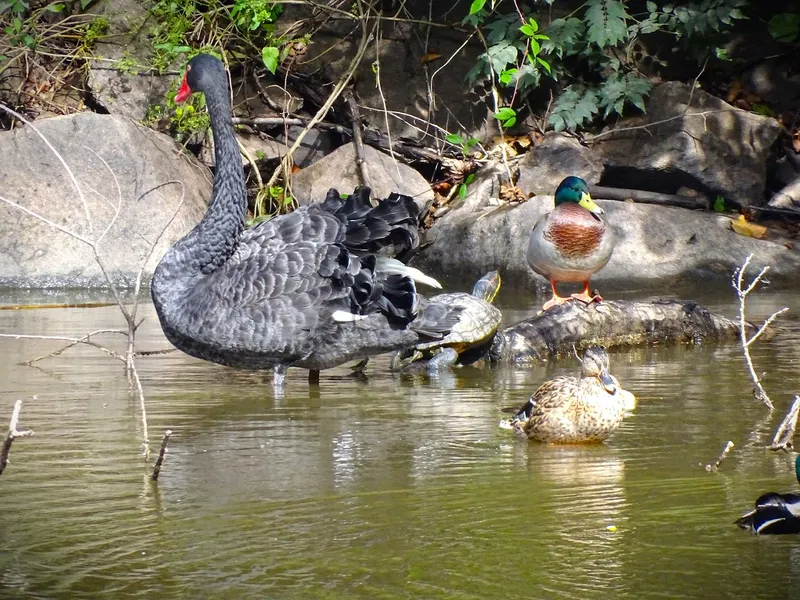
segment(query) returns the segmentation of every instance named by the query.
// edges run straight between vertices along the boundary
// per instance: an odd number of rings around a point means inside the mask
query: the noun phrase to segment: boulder
[[[610,262],[592,278],[592,287],[596,285],[605,296],[612,298],[609,286],[655,283],[665,287],[680,280],[700,280],[711,275],[727,280],[752,252],[754,269],[770,264],[770,280],[793,280],[800,271],[800,252],[781,243],[742,236],[732,232],[727,219],[723,228],[718,225],[719,216],[710,212],[692,211],[674,207],[603,200],[597,202],[604,209],[606,222],[616,233],[618,242]],[[553,196],[537,196],[522,204],[502,210],[489,206],[486,200],[476,201],[472,194],[486,196],[486,186],[480,185],[471,190],[463,204],[437,221],[427,234],[421,245],[423,249],[411,260],[414,266],[441,280],[461,283],[474,281],[488,270],[499,269],[506,287],[522,290],[548,290],[547,282],[529,267],[525,257],[530,233],[536,221],[554,207]]]
[[[597,154],[574,138],[560,133],[550,132],[545,135],[543,142],[524,155],[519,165],[520,176],[516,184],[527,196],[549,194],[553,194],[560,183],[567,174],[582,177],[590,186],[599,183],[604,169],[603,161]]]
[[[148,72],[146,68],[154,52],[146,24],[150,13],[142,4],[134,0],[103,0],[92,10],[108,19],[109,27],[106,36],[96,44],[93,59],[89,61],[88,86],[96,102],[110,113],[127,116],[136,120],[144,120],[150,106],[163,103],[170,86],[179,82],[174,74],[164,75]]]
[[[736,108],[703,91],[678,82],[667,82],[656,87],[648,101],[646,117],[626,120],[618,132],[613,131],[597,140],[595,148],[600,151],[606,166],[604,185],[645,189],[673,194],[681,186],[700,189],[713,197],[719,194],[727,200],[742,206],[763,203],[768,155],[781,130],[778,121]],[[654,123],[645,129],[624,130],[625,127],[646,125]]]
[[[81,187],[86,201],[85,207],[64,168],[30,126],[0,133],[0,189],[3,197],[89,240],[101,240],[98,249],[109,276],[120,286],[132,286],[153,243],[158,239],[155,249],[143,268],[147,280],[168,247],[190,230],[202,217],[211,192],[211,177],[207,169],[192,164],[182,155],[172,139],[121,117],[87,112],[37,121],[36,126],[65,159]],[[0,202],[0,221],[3,231],[0,241],[0,286],[41,288],[103,286],[106,282],[88,245],[4,202]],[[160,239],[159,235],[180,205],[182,186],[169,182],[183,182],[184,202]]]
[[[300,205],[305,205],[323,200],[329,188],[334,188],[343,193],[349,193],[359,185],[359,170],[356,160],[354,143],[350,143],[341,147],[309,167],[301,170],[292,176],[292,193]],[[412,196],[421,208],[434,197],[429,183],[414,169],[369,146],[364,146],[364,157],[372,189],[373,197],[386,198],[392,191]]]

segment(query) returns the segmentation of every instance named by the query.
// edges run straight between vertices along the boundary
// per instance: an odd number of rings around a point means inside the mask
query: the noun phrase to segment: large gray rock
[[[121,117],[88,112],[38,121],[35,125],[59,152],[74,173],[86,199],[85,209],[75,188],[59,161],[29,126],[0,133],[0,188],[2,196],[89,240],[97,240],[105,233],[98,247],[103,262],[112,279],[122,285],[132,285],[150,248],[179,206],[182,188],[173,182],[182,182],[185,189],[184,203],[157,244],[143,271],[147,279],[168,247],[192,228],[202,216],[211,191],[211,177],[206,169],[192,165],[181,153],[172,139]],[[0,286],[19,287],[77,287],[106,285],[89,246],[12,206],[0,201]]]
[[[342,146],[327,156],[292,176],[292,193],[301,206],[323,200],[329,188],[335,188],[342,193],[349,193],[359,185],[359,171],[356,160],[354,143]],[[423,206],[434,197],[429,183],[414,169],[369,146],[364,146],[364,157],[374,197],[385,198],[393,191],[411,196],[419,206]]]
[[[719,216],[709,212],[691,211],[679,208],[601,200],[597,202],[606,211],[605,220],[615,231],[618,242],[610,263],[591,280],[610,298],[614,297],[609,287],[653,283],[667,286],[676,281],[698,279],[714,275],[726,280],[751,252],[755,268],[769,264],[771,280],[794,280],[800,272],[800,251],[788,248],[783,244],[741,236],[726,227],[719,227]],[[435,277],[458,282],[472,282],[490,269],[500,269],[505,286],[522,290],[547,289],[547,283],[528,266],[525,256],[530,232],[538,218],[553,209],[553,196],[537,196],[518,206],[502,210],[490,206],[488,199],[477,200],[468,196],[463,204],[436,222],[427,235],[426,242],[432,242],[415,257],[412,264]],[[475,190],[486,196],[486,188],[478,185]]]
[[[602,154],[609,175],[614,175],[608,169],[617,169],[617,175],[627,181],[609,181],[605,184],[673,193],[680,187],[702,188],[712,196],[720,193],[727,200],[745,206],[763,202],[769,151],[782,129],[777,120],[738,109],[696,88],[691,96],[691,105],[687,105],[692,88],[679,82],[667,82],[656,87],[648,101],[646,117],[624,121],[626,127],[670,120],[641,129],[613,132],[599,140],[595,146]]]
[[[109,20],[109,28],[105,37],[96,44],[93,60],[89,60],[88,85],[95,100],[111,113],[127,116],[142,121],[151,105],[163,104],[165,96],[171,85],[178,81],[174,74],[164,75],[148,72],[145,67],[153,56],[152,40],[148,38],[148,10],[136,0],[103,0],[92,11],[102,15]]]
[[[571,175],[583,178],[590,186],[599,183],[604,169],[603,161],[597,154],[574,138],[560,133],[548,132],[542,142],[525,155],[519,165],[520,174],[517,184],[527,196],[536,195],[553,194],[564,177]]]

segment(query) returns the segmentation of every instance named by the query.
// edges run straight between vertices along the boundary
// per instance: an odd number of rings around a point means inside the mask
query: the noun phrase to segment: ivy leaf
[[[629,16],[625,10],[624,4],[619,0],[588,0],[587,5],[586,19],[589,23],[588,30],[588,41],[600,48],[614,46],[627,39],[628,31],[626,20]]]
[[[262,60],[266,68],[273,74],[275,74],[278,64],[279,48],[272,46],[266,46],[262,48]]]
[[[503,107],[497,112],[493,115],[495,119],[502,121],[506,121],[516,117],[516,113],[513,108],[507,107]]]
[[[481,11],[486,3],[486,0],[473,0],[473,1],[470,7],[470,14],[473,15]]]
[[[795,41],[800,33],[800,14],[792,13],[781,13],[772,17],[768,23],[768,30],[770,34],[777,42],[790,43]]]
[[[656,13],[658,9],[656,3],[650,0],[646,1],[646,6],[649,13]]]

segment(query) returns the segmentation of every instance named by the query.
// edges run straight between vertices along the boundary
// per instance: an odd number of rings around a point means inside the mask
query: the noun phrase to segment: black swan
[[[222,63],[211,55],[198,55],[190,61],[175,101],[181,102],[197,91],[204,91],[214,139],[216,167],[210,204],[202,222],[169,249],[154,271],[150,292],[163,330],[170,343],[189,355],[233,367],[249,369],[275,369],[274,385],[281,386],[286,366],[297,366],[315,372],[357,359],[410,346],[423,340],[442,338],[457,321],[459,309],[436,303],[421,302],[408,269],[398,261],[375,256],[380,249],[390,245],[399,250],[418,244],[417,207],[410,197],[394,193],[373,208],[367,188],[359,188],[345,199],[331,189],[324,202],[303,207],[245,230],[246,194],[243,169],[233,127],[226,74]]]

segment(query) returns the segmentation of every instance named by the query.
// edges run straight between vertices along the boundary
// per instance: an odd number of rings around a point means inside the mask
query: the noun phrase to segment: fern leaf
[[[629,17],[621,0],[588,0],[587,5],[586,19],[588,23],[588,41],[600,48],[614,46],[626,40],[628,35],[627,21]]]

